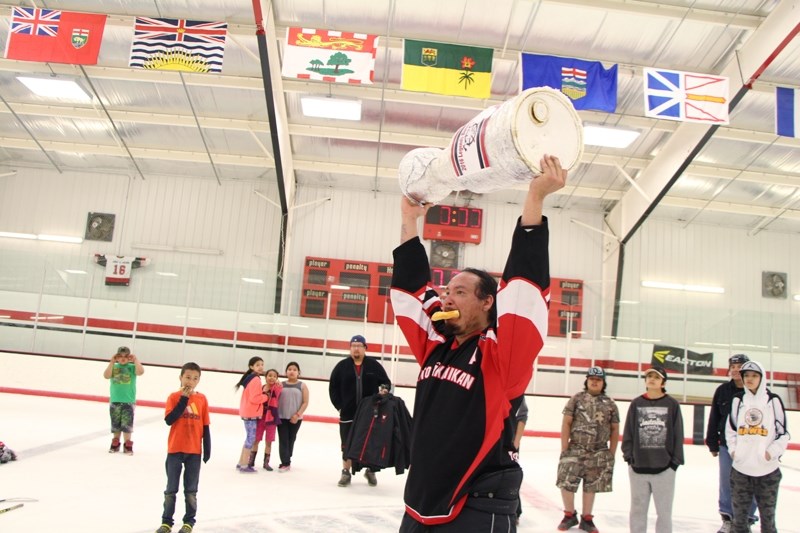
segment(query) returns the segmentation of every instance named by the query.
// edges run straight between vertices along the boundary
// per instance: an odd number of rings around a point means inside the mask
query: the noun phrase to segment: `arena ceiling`
[[[275,132],[281,146],[279,155],[289,198],[296,185],[397,194],[397,164],[408,151],[419,146],[446,147],[455,130],[485,108],[502,102],[520,92],[520,51],[578,58],[619,65],[616,112],[579,111],[583,123],[637,130],[641,135],[627,148],[586,146],[580,164],[572,171],[568,187],[550,199],[550,207],[606,213],[609,232],[624,240],[646,215],[688,223],[716,224],[758,231],[800,232],[800,139],[775,135],[775,87],[800,85],[800,4],[787,0],[675,0],[669,3],[634,0],[345,0],[263,0],[267,49],[271,70],[271,88],[276,96]],[[127,175],[137,179],[186,176],[206,180],[274,183],[277,177],[252,3],[240,0],[46,0],[35,7],[109,14],[97,65],[81,66],[0,59],[0,176],[27,167]],[[129,69],[134,16],[227,21],[228,33],[222,74]],[[280,78],[287,28],[294,26],[379,34],[374,85],[348,85]],[[490,100],[405,91],[401,88],[404,37],[494,48]],[[728,125],[686,124],[644,116],[642,71],[649,67],[729,76],[734,105]],[[52,76],[75,79],[92,94],[92,102],[80,104],[35,95],[17,80],[18,76]],[[308,94],[361,100],[361,121],[308,118],[302,113],[300,99]],[[0,4],[0,42],[7,39],[11,6],[33,6],[29,1]],[[519,202],[522,193],[513,189],[484,194],[488,202]],[[461,193],[458,200],[470,200],[470,193]]]

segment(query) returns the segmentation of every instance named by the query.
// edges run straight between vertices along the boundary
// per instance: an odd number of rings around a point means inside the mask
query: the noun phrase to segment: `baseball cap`
[[[656,373],[666,382],[668,378],[667,372],[663,367],[654,365],[649,368],[644,372],[644,376],[652,372]]]
[[[356,343],[360,343],[364,345],[365,349],[367,346],[367,344],[364,336],[360,335],[355,335],[350,339],[350,344]]]
[[[729,358],[729,366],[733,365],[734,364],[743,364],[751,360],[749,358],[747,355],[743,354],[735,354]]]
[[[596,377],[601,378],[605,381],[605,374],[603,369],[599,367],[595,366],[588,368],[586,375],[587,379],[589,377]]]
[[[117,354],[120,355],[128,355],[130,354],[130,350],[128,347],[124,346],[120,346],[117,351]]]
[[[756,362],[752,361],[747,361],[741,366],[740,372],[743,373],[746,371],[752,371],[757,373],[763,376],[762,370]]]

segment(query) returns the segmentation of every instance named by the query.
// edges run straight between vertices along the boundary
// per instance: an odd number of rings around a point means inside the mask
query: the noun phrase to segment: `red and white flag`
[[[5,54],[6,59],[45,62],[91,65],[96,65],[107,15],[80,13],[47,9],[13,7]]]
[[[359,84],[372,84],[374,79],[374,68],[378,37],[374,35],[328,30],[319,30],[293,27],[288,29],[282,72],[283,77],[320,81]]]

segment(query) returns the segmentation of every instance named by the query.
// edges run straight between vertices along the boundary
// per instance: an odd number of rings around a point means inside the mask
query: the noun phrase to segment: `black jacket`
[[[736,387],[735,382],[732,380],[719,386],[715,391],[711,405],[706,434],[706,444],[711,452],[719,452],[720,446],[727,447],[725,432],[725,424],[731,412],[731,406],[734,395],[743,391],[743,388]]]
[[[410,445],[411,417],[402,399],[391,394],[382,395],[376,394],[361,401],[357,410],[345,449],[347,458],[352,460],[353,471],[357,473],[363,466],[375,471],[393,466],[397,475],[404,473],[410,463]]]
[[[380,385],[386,385],[391,389],[391,383],[381,363],[372,357],[365,356],[361,366],[360,376],[356,371],[356,366],[351,357],[344,359],[337,364],[332,371],[329,383],[329,393],[331,401],[340,414],[340,421],[348,422],[353,420],[358,403],[361,399],[377,393]]]

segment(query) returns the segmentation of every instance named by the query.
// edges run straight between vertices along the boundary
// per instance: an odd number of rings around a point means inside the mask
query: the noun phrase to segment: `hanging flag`
[[[680,121],[721,124],[728,124],[729,92],[729,79],[725,77],[705,74],[646,68],[643,70],[644,82],[645,114],[649,117]]]
[[[612,113],[616,110],[617,96],[617,76],[618,66],[614,65],[607,70],[600,62],[587,61],[571,58],[522,53],[522,90],[534,87],[546,86],[560,91],[570,98],[576,110],[591,109]]]
[[[792,88],[776,87],[776,134],[781,136],[796,137],[800,137],[800,92]]]
[[[402,69],[402,88],[406,90],[485,99],[491,97],[491,76],[493,49],[404,39],[404,63]]]
[[[282,71],[283,77],[355,84],[372,84],[374,79],[374,69],[378,37],[374,35],[347,32],[292,27],[288,29]]]
[[[221,72],[227,31],[227,24],[223,22],[209,22],[181,19],[168,19],[141,17],[136,17],[129,66],[137,68],[160,70],[173,70],[189,72]]]
[[[68,12],[56,10],[19,7],[13,7],[5,54],[6,59],[88,65],[96,65],[106,19],[106,15]]]

